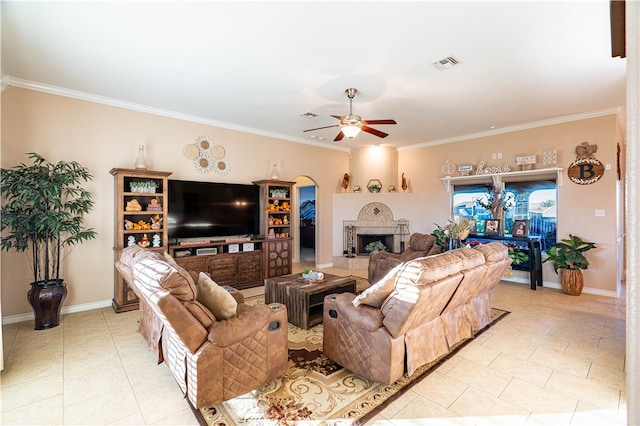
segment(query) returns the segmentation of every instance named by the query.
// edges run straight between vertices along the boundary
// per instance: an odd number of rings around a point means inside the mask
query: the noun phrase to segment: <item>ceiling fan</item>
[[[340,124],[304,130],[306,132],[335,127],[341,127],[340,131],[334,140],[335,142],[342,140],[345,136],[349,139],[353,139],[361,130],[368,133],[372,134],[381,138],[385,138],[388,134],[368,126],[371,124],[397,124],[395,120],[391,119],[369,120],[363,120],[360,116],[352,114],[352,101],[358,91],[354,88],[349,88],[344,91],[348,96],[350,105],[349,114],[344,116],[330,115],[340,121]]]

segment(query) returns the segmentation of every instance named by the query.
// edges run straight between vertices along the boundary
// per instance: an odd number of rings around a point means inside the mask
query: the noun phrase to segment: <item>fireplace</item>
[[[408,231],[408,222],[404,219],[394,220],[392,211],[387,205],[377,202],[367,204],[361,208],[357,220],[347,220],[343,221],[344,240],[343,248],[343,252],[346,257],[351,258],[355,256],[367,256],[370,254],[366,250],[366,245],[372,242],[379,241],[386,247],[388,252],[395,253],[399,253],[402,249],[402,242]]]
[[[379,241],[386,247],[386,251],[390,252],[394,252],[394,238],[393,234],[357,234],[356,255],[367,255],[370,253],[366,251],[366,246],[370,243],[377,241]]]

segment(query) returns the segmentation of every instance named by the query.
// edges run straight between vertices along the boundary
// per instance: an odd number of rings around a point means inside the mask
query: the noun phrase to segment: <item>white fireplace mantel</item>
[[[389,207],[393,215],[392,220],[396,221],[400,219],[406,219],[410,224],[410,231],[414,232],[419,229],[422,223],[421,206],[425,205],[427,197],[423,194],[397,192],[399,193],[339,193],[333,194],[333,240],[332,253],[334,257],[343,255],[344,227],[345,223],[349,223],[358,219],[358,215],[362,208],[370,203],[382,203]]]

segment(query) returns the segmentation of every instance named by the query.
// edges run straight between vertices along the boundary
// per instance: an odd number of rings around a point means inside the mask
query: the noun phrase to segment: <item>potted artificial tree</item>
[[[595,243],[591,242],[587,242],[576,236],[570,234],[568,239],[564,239],[557,243],[546,251],[548,258],[543,262],[552,261],[554,269],[557,274],[560,268],[560,275],[563,292],[566,294],[577,296],[581,294],[584,284],[584,280],[582,270],[588,268],[589,263],[584,253],[596,247]]]
[[[31,262],[33,281],[27,297],[35,313],[35,329],[39,330],[59,326],[61,305],[67,293],[66,285],[60,275],[60,267],[65,248],[96,237],[95,230],[83,227],[83,216],[90,211],[93,206],[92,195],[80,184],[91,180],[92,176],[88,170],[76,162],[61,161],[56,164],[50,163],[37,153],[28,153],[28,157],[33,161],[31,165],[21,164],[12,168],[0,170],[0,188],[4,202],[1,208],[1,249],[8,251],[12,249],[21,252],[27,251]]]

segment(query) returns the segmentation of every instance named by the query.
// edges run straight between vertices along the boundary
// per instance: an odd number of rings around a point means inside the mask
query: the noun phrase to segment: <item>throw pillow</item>
[[[165,252],[163,253],[165,261],[175,268],[178,269],[179,266],[175,260],[172,256]]]
[[[399,264],[388,272],[387,274],[376,283],[364,291],[351,302],[356,306],[363,304],[379,308],[389,295],[393,292],[395,285],[395,280],[396,276],[404,264]]]
[[[230,318],[236,315],[237,306],[237,302],[229,292],[220,286],[206,274],[201,271],[198,276],[198,289],[196,301],[198,301],[208,308],[218,320]]]

